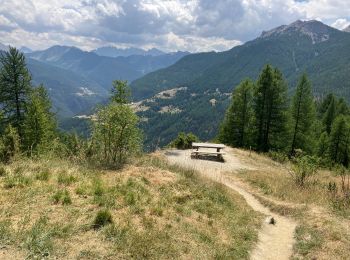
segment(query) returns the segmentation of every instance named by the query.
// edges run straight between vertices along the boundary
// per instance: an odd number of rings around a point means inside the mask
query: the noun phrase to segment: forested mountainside
[[[350,98],[349,85],[348,81],[350,69],[348,65],[350,58],[350,34],[333,28],[317,21],[298,21],[289,25],[279,27],[267,32],[263,32],[259,38],[225,52],[217,53],[203,53],[188,55],[170,67],[149,74],[133,82],[132,86],[135,99],[143,99],[163,90],[181,86],[188,86],[192,91],[201,92],[218,88],[221,92],[231,92],[233,87],[246,77],[256,78],[261,67],[267,63],[279,67],[289,82],[291,89],[295,84],[296,78],[302,72],[307,72],[314,85],[315,95],[321,95],[331,90],[335,93]]]
[[[225,52],[217,53],[213,52],[188,55],[169,67],[149,74],[135,81],[131,85],[135,101],[149,99],[138,103],[148,108],[138,112],[143,118],[143,125],[146,135],[146,142],[148,146],[163,145],[173,139],[178,131],[192,131],[204,140],[213,138],[224,115],[230,94],[236,85],[243,79],[247,77],[256,79],[261,68],[268,63],[279,68],[289,83],[289,92],[293,92],[297,79],[305,71],[313,84],[314,94],[319,99],[330,91],[350,101],[350,69],[348,65],[350,61],[350,34],[333,28],[317,21],[298,21],[288,25],[284,25],[267,32],[263,32],[259,38]],[[160,91],[182,87],[182,89],[178,94],[160,101],[156,98],[149,102],[150,98]],[[164,112],[164,107],[170,106],[175,109]]]

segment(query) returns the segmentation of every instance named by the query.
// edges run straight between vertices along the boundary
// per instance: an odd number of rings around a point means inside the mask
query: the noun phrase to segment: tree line
[[[246,78],[233,91],[231,103],[227,110],[219,132],[218,139],[224,143],[236,147],[251,149],[261,152],[277,151],[292,157],[301,152],[308,155],[321,157],[323,161],[332,164],[340,164],[349,167],[350,129],[350,115],[348,106],[345,100],[341,98],[336,98],[333,94],[329,94],[323,99],[316,99],[313,95],[312,85],[306,74],[301,75],[291,99],[288,98],[288,85],[280,71],[270,65],[266,65],[262,70],[256,82]]]
[[[0,56],[0,156],[1,162],[7,162],[17,156],[42,156],[71,157],[112,165],[122,165],[130,155],[137,153],[141,147],[141,134],[137,126],[138,118],[128,104],[130,95],[130,91],[126,81],[114,81],[112,89],[110,102],[105,106],[99,106],[91,117],[91,136],[86,139],[81,138],[76,134],[63,133],[58,130],[56,115],[52,111],[52,105],[49,94],[43,85],[33,86],[31,75],[26,65],[25,56],[17,48],[10,47],[7,52],[2,52]]]

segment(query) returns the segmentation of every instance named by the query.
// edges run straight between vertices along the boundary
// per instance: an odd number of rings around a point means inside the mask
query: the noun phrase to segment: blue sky
[[[315,19],[337,28],[342,29],[350,24],[350,7],[349,0],[205,0],[58,0],[0,0],[0,42],[13,45],[19,47],[23,45],[35,49],[42,49],[56,44],[65,45],[73,45],[87,50],[106,45],[113,45],[119,47],[139,47],[148,49],[154,47],[167,51],[183,50],[194,51],[226,50],[260,35],[263,30],[268,30],[283,24],[288,24],[298,19],[306,20]]]

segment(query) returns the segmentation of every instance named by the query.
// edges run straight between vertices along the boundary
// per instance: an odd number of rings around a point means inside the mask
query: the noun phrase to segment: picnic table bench
[[[225,145],[221,144],[205,143],[194,143],[196,142],[192,143],[192,148],[191,157],[199,158],[199,155],[217,155],[217,157],[221,160],[223,159],[223,155],[226,154],[220,150],[225,149]],[[213,151],[207,149],[216,149],[216,152],[215,150]],[[206,148],[206,150],[202,150],[201,148]]]

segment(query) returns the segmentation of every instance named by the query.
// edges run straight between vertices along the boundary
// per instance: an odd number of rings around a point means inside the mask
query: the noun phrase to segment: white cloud
[[[3,15],[0,14],[0,30],[6,30],[10,31],[14,29],[18,26],[17,24],[11,21]]]
[[[340,18],[342,19],[337,19],[333,24],[332,22],[332,27],[342,30],[349,26],[350,25],[350,21],[349,21],[346,19]]]
[[[34,49],[46,47],[53,44],[59,44],[76,45],[82,48],[90,49],[100,45],[111,44],[119,46],[156,47],[166,50],[221,50],[230,48],[237,44],[257,37],[261,32],[283,24],[288,24],[298,19],[317,19],[340,29],[344,27],[350,19],[350,6],[346,0],[215,0],[76,0],[12,0],[2,2],[0,6],[0,29],[1,41],[19,46],[26,45]]]

